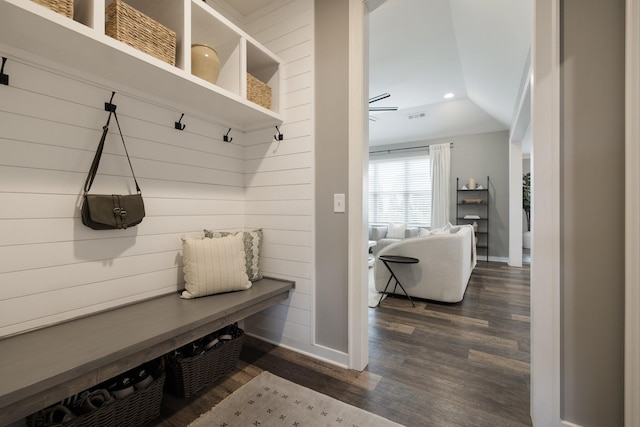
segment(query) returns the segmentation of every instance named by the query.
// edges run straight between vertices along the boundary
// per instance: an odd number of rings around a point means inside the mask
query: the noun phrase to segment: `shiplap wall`
[[[282,59],[281,104],[285,121],[279,129],[286,135],[283,141],[274,141],[275,127],[249,133],[233,132],[233,145],[220,141],[227,128],[186,114],[184,133],[173,129],[180,112],[161,102],[150,101],[143,95],[82,78],[74,78],[11,55],[11,86],[0,88],[0,206],[14,206],[0,211],[0,337],[159,294],[176,291],[183,284],[180,236],[200,233],[203,228],[228,229],[264,229],[261,268],[265,275],[296,280],[296,288],[289,300],[247,320],[245,326],[249,332],[300,351],[344,363],[344,354],[314,345],[313,156],[313,0],[282,0],[268,11],[258,14],[242,27]],[[138,227],[123,231],[93,231],[81,225],[79,210],[82,187],[107,114],[102,108],[112,89],[118,92],[114,100],[144,198],[148,215]],[[131,189],[126,159],[113,124],[95,187],[95,193]]]
[[[233,145],[220,141],[226,129],[206,120],[185,115],[183,132],[173,129],[181,113],[155,100],[150,102],[131,91],[94,82],[86,76],[75,78],[68,69],[62,72],[21,57],[20,53],[6,54],[10,48],[0,45],[0,52],[9,58],[5,71],[10,74],[10,86],[0,86],[0,259],[0,337],[145,298],[178,290],[183,282],[181,258],[181,235],[201,234],[202,228],[241,229],[244,225],[244,148],[240,143],[244,135],[236,132]],[[125,230],[94,231],[82,225],[79,210],[83,185],[108,114],[103,107],[113,88],[117,93],[114,100],[131,159],[143,193],[147,215],[139,226]],[[124,193],[133,189],[127,162],[113,118],[105,150],[92,193]]]
[[[313,120],[313,0],[282,1],[277,7],[253,18],[246,26],[245,30],[281,58],[283,76],[282,102],[284,121],[281,129],[285,136],[282,142],[274,141],[275,129],[246,134],[246,224],[248,228],[263,226],[264,238],[262,266],[265,273],[296,280],[296,288],[289,301],[267,310],[245,321],[247,329],[275,342],[323,357],[334,358],[331,352],[313,345],[314,282],[313,265],[313,213],[314,209],[313,162],[314,143]]]

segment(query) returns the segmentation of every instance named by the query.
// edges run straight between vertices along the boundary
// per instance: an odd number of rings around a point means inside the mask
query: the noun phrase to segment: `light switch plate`
[[[345,211],[345,194],[334,194],[334,213],[344,213]]]

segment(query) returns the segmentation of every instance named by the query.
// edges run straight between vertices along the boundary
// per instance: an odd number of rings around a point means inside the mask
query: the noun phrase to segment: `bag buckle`
[[[126,219],[127,215],[127,211],[124,209],[119,207],[115,207],[113,210],[114,214],[116,217],[120,217],[121,224],[123,229],[126,229],[127,227]]]

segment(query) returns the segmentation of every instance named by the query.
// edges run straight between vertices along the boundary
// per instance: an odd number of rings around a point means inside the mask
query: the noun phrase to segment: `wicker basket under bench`
[[[154,381],[144,388],[137,389],[131,394],[123,398],[118,398],[90,412],[83,414],[79,414],[67,421],[60,424],[66,427],[140,427],[159,416],[163,395],[165,376],[163,360],[158,358],[153,374]],[[32,427],[42,427],[51,425],[50,410],[58,405],[51,408],[47,408],[27,417],[27,426]],[[75,409],[71,398],[59,403],[71,409]],[[102,386],[96,386],[96,390]]]
[[[176,294],[167,295],[80,318],[63,323],[1,339],[0,388],[0,425],[7,425],[31,414],[146,362],[162,356],[196,339],[263,310],[287,299],[295,285],[293,281],[265,278],[254,283],[251,289],[186,300],[182,299]]]
[[[196,355],[187,357],[177,352],[170,353],[165,356],[167,377],[166,382],[166,389],[173,394],[182,397],[190,397],[206,386],[213,383],[234,370],[238,361],[244,338],[244,331],[235,325],[230,325],[216,333],[216,335],[229,334],[230,339],[224,341],[220,340],[215,346]]]

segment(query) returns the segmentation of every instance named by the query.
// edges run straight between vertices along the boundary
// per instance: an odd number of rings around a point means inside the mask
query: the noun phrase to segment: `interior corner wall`
[[[625,0],[563,0],[561,14],[562,35],[561,44],[561,247],[561,418],[581,426],[624,426],[624,350],[625,182],[625,48]]]
[[[282,87],[280,100],[284,118],[280,129],[284,135],[284,141],[276,141],[273,136],[276,130],[272,128],[247,133],[245,140],[245,170],[246,204],[245,227],[250,228],[262,228],[264,237],[260,262],[261,271],[268,276],[294,280],[297,284],[288,299],[245,320],[245,328],[248,333],[289,348],[318,356],[318,349],[313,346],[313,294],[314,290],[313,271],[313,140],[313,0],[295,0],[282,2],[247,23],[245,30],[281,59]],[[320,355],[329,358],[333,355]]]
[[[342,0],[315,0],[316,52],[315,82],[316,110],[315,123],[316,144],[315,155],[316,235],[316,314],[315,335],[317,344],[344,352],[348,351],[348,219],[347,213],[333,213],[333,194],[345,194],[348,199],[348,78],[349,2]]]

